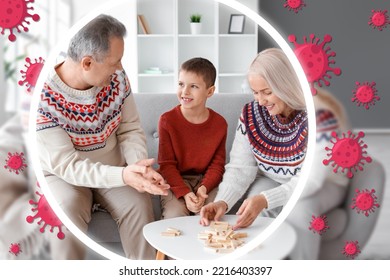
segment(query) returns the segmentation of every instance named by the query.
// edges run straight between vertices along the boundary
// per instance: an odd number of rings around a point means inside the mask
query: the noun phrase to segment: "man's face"
[[[106,55],[103,60],[99,62],[92,58],[91,58],[89,67],[83,69],[88,69],[84,73],[84,78],[86,82],[92,86],[104,87],[109,85],[111,80],[111,76],[115,73],[116,70],[123,70],[121,60],[123,56],[124,50],[124,42],[123,38],[115,37],[110,38],[110,47]]]

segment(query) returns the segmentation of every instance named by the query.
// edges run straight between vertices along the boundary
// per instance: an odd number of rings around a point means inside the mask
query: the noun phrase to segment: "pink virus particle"
[[[38,14],[30,15],[29,10],[35,9],[32,7],[28,7],[28,3],[34,3],[34,0],[0,0],[0,7],[1,5],[0,14],[0,26],[2,29],[1,34],[4,35],[6,29],[8,29],[10,33],[8,37],[9,41],[13,42],[16,41],[16,37],[14,33],[14,29],[16,29],[18,33],[21,33],[21,28],[26,32],[28,32],[28,28],[25,24],[29,24],[31,23],[26,19],[29,18],[36,22],[39,21],[40,18]]]
[[[375,189],[371,189],[371,191],[367,189],[363,190],[356,189],[355,191],[356,193],[355,197],[352,199],[352,203],[351,208],[356,210],[358,214],[363,213],[368,218],[369,214],[375,212],[375,209],[380,207],[379,203],[377,202],[377,198],[374,193],[375,193]]]
[[[19,243],[13,243],[10,245],[9,252],[9,253],[14,254],[12,255],[18,256],[22,251]]]
[[[363,105],[367,111],[371,107],[369,106],[375,105],[375,102],[380,100],[380,98],[376,93],[377,91],[375,85],[377,84],[374,82],[365,82],[361,84],[360,82],[356,82],[356,87],[354,91],[353,90],[354,95],[351,99],[351,101],[356,103],[358,107],[359,106]]]
[[[361,139],[365,136],[364,132],[360,131],[356,137],[350,130],[347,136],[343,132],[343,138],[339,138],[334,130],[331,135],[332,136],[331,143],[334,144],[332,148],[326,147],[325,148],[329,153],[326,155],[331,157],[323,160],[323,164],[328,165],[332,162],[332,167],[335,167],[333,172],[337,173],[339,168],[341,168],[343,173],[347,168],[347,178],[353,178],[353,172],[351,171],[363,170],[363,161],[369,163],[373,160],[368,156],[364,156],[368,153],[364,150],[367,146]]]
[[[298,13],[299,10],[303,10],[301,9],[306,6],[306,5],[303,0],[286,0],[285,4],[284,5],[285,8],[288,8],[289,11],[295,11],[293,12]]]
[[[44,195],[36,191],[36,194],[40,197],[37,203],[30,199],[29,204],[37,206],[31,210],[34,212],[38,212],[33,216],[27,216],[26,221],[29,223],[33,223],[35,219],[40,218],[37,225],[41,225],[42,221],[44,223],[40,230],[41,234],[45,232],[45,228],[48,224],[51,227],[50,232],[52,232],[55,227],[59,230],[57,237],[61,240],[65,238],[65,234],[62,231],[62,222],[58,218],[50,206],[47,200]]]
[[[343,249],[342,252],[346,257],[353,259],[359,255],[361,253],[360,248],[358,244],[358,241],[346,241]]]
[[[317,217],[313,215],[312,216],[312,221],[311,219],[309,230],[313,231],[315,233],[322,235],[322,233],[326,232],[327,229],[329,229],[328,223],[326,215],[319,216]]]
[[[322,43],[319,43],[320,39],[316,38],[314,34],[310,34],[310,39],[309,43],[306,36],[303,37],[304,43],[299,45],[296,40],[297,39],[295,35],[292,34],[288,36],[288,40],[293,43],[294,43],[295,47],[294,52],[299,60],[306,75],[307,79],[310,84],[312,95],[316,95],[317,91],[314,86],[314,82],[318,84],[318,86],[322,87],[322,81],[326,86],[330,86],[330,82],[325,78],[332,79],[328,72],[332,72],[337,76],[341,74],[341,68],[331,68],[329,64],[335,64],[335,61],[330,57],[335,57],[336,53],[330,50],[329,46],[325,47],[325,44],[332,41],[332,37],[329,35],[325,35]]]
[[[377,29],[380,31],[381,31],[390,23],[389,18],[389,17],[387,14],[387,10],[372,10],[371,16],[369,21],[368,23],[373,29]]]
[[[25,162],[24,154],[23,152],[19,153],[16,152],[12,154],[12,153],[9,152],[8,155],[8,159],[6,159],[6,165],[3,167],[11,172],[16,172],[14,173],[18,174],[23,171],[27,166],[27,164]]]
[[[25,71],[21,70],[20,72],[22,75],[22,80],[19,80],[18,85],[22,86],[25,84],[29,93],[33,90],[35,86],[40,73],[44,65],[44,60],[40,57],[33,62],[32,61],[28,56],[25,60],[27,64],[25,64],[26,69]]]

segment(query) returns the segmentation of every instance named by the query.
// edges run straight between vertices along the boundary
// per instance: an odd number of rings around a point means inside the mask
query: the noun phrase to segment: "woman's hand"
[[[208,226],[212,220],[217,221],[226,213],[228,206],[224,201],[216,201],[218,202],[213,202],[206,205],[201,208],[200,213],[201,218],[200,220],[200,224],[204,226]]]
[[[154,159],[145,159],[137,162],[137,163],[126,166],[123,172],[123,179],[126,184],[134,188],[140,192],[147,192],[151,194],[158,195],[167,195],[170,187],[168,184],[166,184],[162,176],[150,166],[154,163]]]
[[[236,223],[233,227],[233,231],[239,228],[244,228],[250,226],[264,208],[267,208],[268,204],[266,198],[262,195],[257,195],[246,199],[241,206],[236,214],[240,216],[239,217]]]

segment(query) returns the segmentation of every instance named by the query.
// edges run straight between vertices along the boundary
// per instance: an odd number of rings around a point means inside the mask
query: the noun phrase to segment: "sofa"
[[[345,240],[358,240],[360,248],[363,248],[371,234],[379,214],[380,208],[378,209],[368,217],[362,215],[358,215],[355,210],[350,208],[351,201],[355,194],[356,189],[374,188],[376,192],[376,196],[381,199],[384,187],[384,170],[381,164],[375,160],[371,163],[366,165],[362,171],[355,175],[350,184],[344,203],[335,209],[326,214],[329,224],[332,224],[332,234],[324,235],[320,252],[322,259],[341,259],[345,258],[341,253]],[[164,112],[169,110],[178,104],[176,94],[143,94],[134,94],[142,125],[146,135],[149,157],[157,158],[158,146],[158,134],[157,129],[159,116]],[[253,99],[252,95],[248,94],[219,94],[217,93],[209,99],[207,105],[214,110],[224,116],[228,124],[228,135],[226,147],[228,156],[231,148],[239,115],[243,105]],[[89,225],[88,234],[91,238],[104,247],[120,255],[124,255],[116,224],[109,214],[102,209],[96,208],[97,210],[93,212],[91,221]],[[152,196],[155,219],[160,219],[161,214],[160,205],[160,201],[158,196]],[[96,259],[103,258],[90,250],[87,257],[90,259]]]

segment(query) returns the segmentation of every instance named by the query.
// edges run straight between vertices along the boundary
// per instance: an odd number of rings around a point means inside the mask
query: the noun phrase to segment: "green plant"
[[[201,17],[203,17],[199,14],[192,14],[190,17],[190,22],[198,23],[201,22]]]

